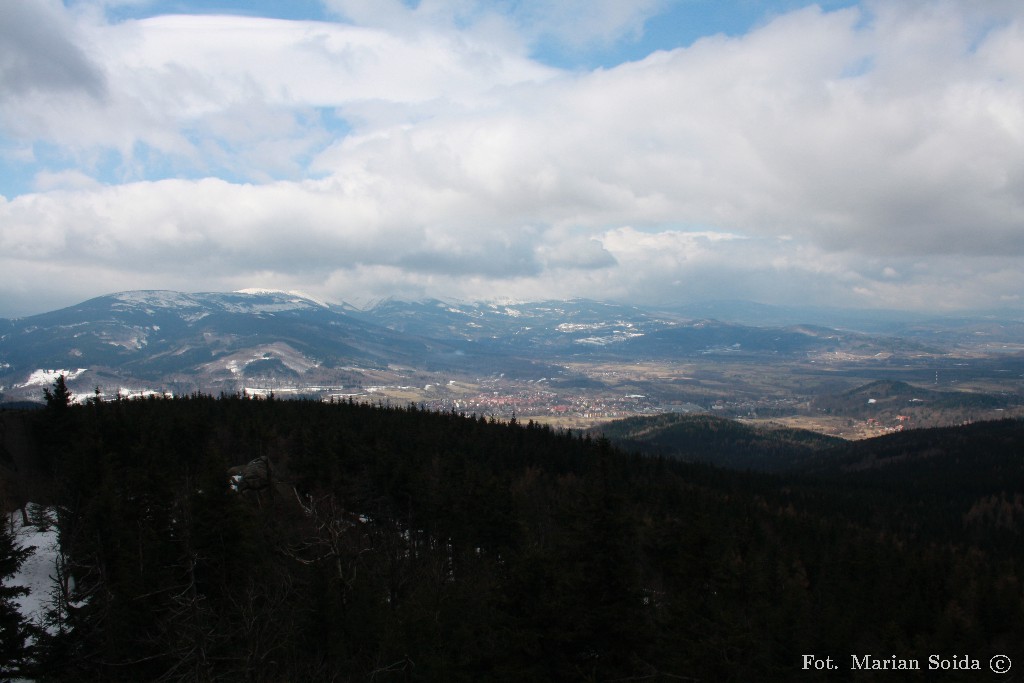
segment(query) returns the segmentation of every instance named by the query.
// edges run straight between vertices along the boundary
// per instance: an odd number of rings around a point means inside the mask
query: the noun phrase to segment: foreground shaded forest
[[[42,681],[607,681],[894,680],[891,672],[848,671],[850,655],[913,657],[968,655],[981,661],[987,680],[989,657],[1004,653],[1024,668],[1023,428],[1019,421],[904,434],[897,440],[808,446],[804,437],[770,435],[772,457],[785,458],[786,443],[799,450],[783,473],[761,474],[620,451],[606,438],[415,408],[196,396],[188,398],[69,405],[53,399],[46,410],[4,414],[31,435],[24,453],[4,453],[10,493],[54,507],[62,552],[48,633],[37,637],[34,677]],[[705,460],[733,462],[757,449],[745,433],[741,455],[729,455],[727,443],[711,439]],[[842,669],[827,673],[801,670],[803,654],[835,657]],[[978,680],[980,672],[924,671],[920,680]]]

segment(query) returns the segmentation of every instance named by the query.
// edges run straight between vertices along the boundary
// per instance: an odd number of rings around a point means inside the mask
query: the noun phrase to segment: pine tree
[[[14,535],[8,524],[0,524],[0,679],[25,674],[31,662],[30,638],[34,633],[35,629],[19,611],[15,598],[28,594],[28,589],[21,586],[11,585],[10,580],[14,577],[32,550],[18,546]]]
[[[48,408],[55,410],[63,410],[69,406],[72,398],[72,394],[66,385],[65,375],[60,374],[54,382],[52,391],[48,388],[44,388],[44,397]]]

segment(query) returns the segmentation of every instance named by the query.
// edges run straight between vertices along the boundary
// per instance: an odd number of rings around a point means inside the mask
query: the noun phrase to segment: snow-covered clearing
[[[57,531],[52,515],[52,510],[40,509],[30,503],[27,509],[35,511],[30,515],[34,519],[44,519],[48,522],[43,530],[33,525],[24,526],[20,510],[10,513],[8,523],[15,533],[18,545],[24,548],[33,548],[32,552],[25,561],[15,576],[10,579],[10,585],[23,586],[29,589],[30,594],[16,598],[20,612],[36,624],[42,625],[45,611],[49,607],[56,569],[58,550]]]
[[[32,372],[25,383],[14,385],[20,388],[32,386],[48,386],[53,384],[59,375],[64,375],[66,380],[72,380],[88,370],[84,368],[80,368],[75,370],[57,369],[38,369]]]

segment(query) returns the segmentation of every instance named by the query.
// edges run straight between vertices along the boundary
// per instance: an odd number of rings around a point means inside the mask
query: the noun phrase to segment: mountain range
[[[101,296],[67,308],[25,318],[0,320],[0,391],[5,401],[41,399],[41,388],[63,372],[76,393],[144,393],[237,392],[256,385],[312,392],[374,383],[390,373],[442,373],[452,376],[512,375],[536,379],[558,374],[570,363],[656,361],[800,361],[817,358],[901,359],[940,356],[962,340],[1015,338],[1020,323],[988,321],[989,333],[978,330],[979,321],[928,324],[921,317],[903,326],[904,336],[813,324],[774,324],[772,320],[795,321],[795,310],[776,310],[755,305],[718,305],[717,312],[748,320],[756,310],[758,325],[687,315],[685,309],[667,310],[585,300],[484,303],[385,300],[363,310],[344,304],[328,304],[302,294],[267,290],[244,290],[230,293],[185,293],[166,291],[131,291]],[[951,328],[964,330],[959,337],[950,334]]]

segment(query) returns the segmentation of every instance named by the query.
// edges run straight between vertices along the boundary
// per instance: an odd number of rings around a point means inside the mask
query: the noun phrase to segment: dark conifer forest
[[[991,656],[1003,653],[1024,669],[1024,449],[1024,426],[1016,421],[905,433],[864,442],[818,442],[771,432],[765,452],[790,464],[769,474],[719,468],[712,449],[734,465],[755,447],[745,432],[739,456],[714,439],[704,463],[683,462],[668,449],[639,453],[599,436],[419,408],[203,396],[69,405],[54,391],[43,410],[5,412],[32,434],[27,453],[5,453],[4,474],[15,479],[22,496],[54,508],[62,555],[54,576],[54,608],[31,650],[0,651],[4,658],[31,654],[29,673],[37,681],[510,681],[1003,680],[988,670]],[[911,675],[850,669],[851,656],[917,658],[927,670],[930,656],[977,659],[983,671],[946,668]],[[834,658],[836,671],[803,669],[806,654]]]

